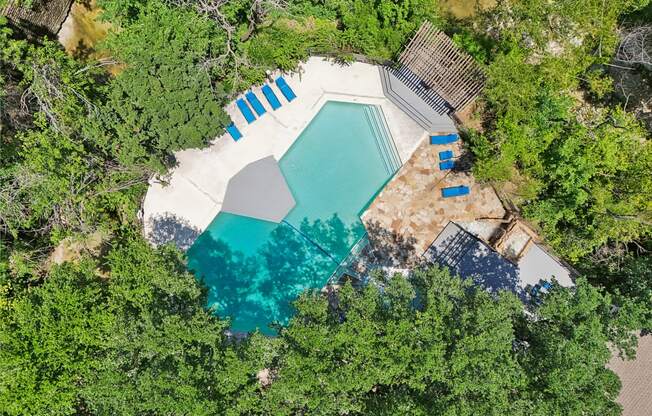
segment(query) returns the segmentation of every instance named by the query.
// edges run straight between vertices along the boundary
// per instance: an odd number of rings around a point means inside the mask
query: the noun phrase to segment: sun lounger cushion
[[[287,83],[285,79],[281,76],[279,76],[276,80],[276,84],[279,89],[286,99],[290,102],[296,98],[296,95]]]
[[[250,91],[245,94],[245,96],[250,105],[254,110],[258,116],[261,116],[267,112],[258,98],[253,92]]]
[[[461,196],[469,194],[470,190],[467,186],[461,185],[460,186],[450,187],[441,189],[442,197],[446,198],[450,197],[454,197]]]
[[[452,134],[442,135],[431,135],[430,138],[430,143],[439,145],[442,144],[447,144],[456,142],[459,138],[458,134],[456,133],[450,133]]]
[[[269,85],[265,85],[262,87],[262,91],[266,99],[270,105],[273,110],[275,110],[281,107],[281,103],[276,95],[272,89]]]
[[[445,150],[447,151],[443,151],[439,152],[439,159],[442,161],[447,160],[453,158],[453,151],[451,150]]]
[[[446,160],[439,163],[440,170],[448,170],[453,169],[454,165],[454,161],[452,160]]]
[[[226,127],[227,132],[230,134],[234,141],[238,141],[242,136],[242,135],[238,128],[232,123]]]
[[[247,105],[243,99],[238,99],[237,101],[236,99],[236,104],[242,114],[247,122],[250,124],[256,120],[256,119],[254,115],[248,105]]]

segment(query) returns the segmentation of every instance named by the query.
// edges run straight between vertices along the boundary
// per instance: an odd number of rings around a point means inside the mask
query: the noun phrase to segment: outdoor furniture
[[[440,161],[439,166],[440,170],[448,170],[453,169],[454,165],[454,161],[452,160],[446,160],[441,162]]]
[[[242,134],[239,130],[234,124],[235,123],[232,123],[226,127],[227,132],[230,134],[234,141],[238,141],[242,136]]]
[[[258,97],[252,92],[250,91],[245,94],[245,96],[249,104],[254,110],[259,117],[266,113],[266,111],[262,104],[259,100]]]
[[[452,159],[454,155],[452,150],[445,150],[447,151],[443,151],[439,152],[439,159],[442,161],[450,159]]]
[[[548,290],[552,289],[552,284],[549,282],[544,280],[540,280],[540,283],[542,287],[546,290]]]
[[[452,134],[440,135],[431,135],[430,138],[430,144],[437,145],[448,144],[456,142],[459,139],[459,135],[456,133],[450,133]]]
[[[467,186],[463,185],[458,186],[450,187],[449,187],[441,189],[442,197],[447,198],[451,197],[455,197],[467,195],[469,194],[470,190]]]
[[[541,287],[539,284],[535,284],[530,291],[530,295],[533,297],[536,297],[539,293],[541,289]]]
[[[277,86],[281,92],[289,102],[290,102],[296,98],[296,95],[287,83],[285,79],[281,76],[279,76],[275,81]]]
[[[256,118],[249,107],[242,98],[236,100],[236,104],[245,119],[249,124],[253,123],[256,119]]]
[[[266,84],[262,88],[262,92],[273,110],[276,110],[281,107],[281,103],[274,92],[270,86]]]

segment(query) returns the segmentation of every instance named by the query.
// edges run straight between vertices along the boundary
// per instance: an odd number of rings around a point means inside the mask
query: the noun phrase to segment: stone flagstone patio
[[[470,165],[462,159],[458,159],[462,151],[459,141],[451,145],[430,145],[427,137],[396,175],[371,204],[361,217],[368,229],[381,228],[413,241],[415,255],[420,255],[425,251],[450,220],[464,225],[475,234],[484,239],[488,239],[499,226],[506,212],[501,202],[492,187],[479,184],[470,173]],[[456,158],[456,168],[452,171],[440,171],[438,152],[452,149]],[[440,188],[459,185],[470,186],[470,195],[453,198],[442,198]]]

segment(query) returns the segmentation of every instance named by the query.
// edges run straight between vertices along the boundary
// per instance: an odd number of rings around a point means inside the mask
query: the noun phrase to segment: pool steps
[[[377,146],[383,160],[386,171],[390,174],[394,174],[403,165],[388,127],[381,106],[370,105],[365,107],[364,111],[365,115],[375,137]]]

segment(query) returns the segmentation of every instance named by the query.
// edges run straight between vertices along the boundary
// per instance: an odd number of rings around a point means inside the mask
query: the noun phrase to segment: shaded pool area
[[[297,204],[279,224],[223,212],[218,215],[187,252],[189,267],[209,288],[209,304],[220,316],[231,318],[233,331],[250,331],[258,328],[265,334],[276,333],[270,324],[285,324],[292,315],[292,302],[305,289],[322,287],[353,246],[365,233],[359,216],[375,195],[391,177],[400,165],[380,109],[374,106],[328,101],[278,163]]]

